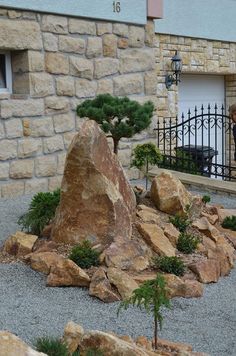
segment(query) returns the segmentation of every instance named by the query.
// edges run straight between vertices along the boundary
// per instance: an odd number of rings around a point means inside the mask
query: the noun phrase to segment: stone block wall
[[[121,96],[128,96],[141,102],[152,100],[156,105],[156,67],[154,26],[151,20],[145,27],[116,23],[89,20],[21,11],[12,11],[0,8],[0,50],[11,52],[13,79],[13,94],[0,94],[0,198],[8,197],[48,190],[52,190],[59,186],[61,181],[67,149],[73,137],[79,129],[82,119],[77,117],[75,112],[77,105],[87,98],[94,98],[97,94],[106,93]],[[120,146],[120,157],[125,167],[129,169],[130,161],[130,149],[140,140],[144,141],[153,135],[153,128],[156,121],[154,117],[152,126],[149,131],[136,136],[133,141],[123,140]],[[137,170],[131,170],[130,176],[137,176]]]

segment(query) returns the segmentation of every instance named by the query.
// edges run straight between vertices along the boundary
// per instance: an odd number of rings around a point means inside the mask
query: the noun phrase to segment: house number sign
[[[15,9],[36,11],[40,12],[64,15],[102,20],[114,21],[138,24],[146,24],[147,18],[147,0],[70,0],[0,0],[0,7],[5,7]]]

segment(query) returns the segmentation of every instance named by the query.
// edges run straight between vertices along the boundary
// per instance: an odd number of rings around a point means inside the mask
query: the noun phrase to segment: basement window
[[[11,61],[11,57],[9,52],[0,52],[0,93],[12,93],[12,76]]]

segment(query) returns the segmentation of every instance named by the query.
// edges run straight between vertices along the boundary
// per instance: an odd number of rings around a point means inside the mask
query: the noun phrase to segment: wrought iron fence
[[[156,130],[157,136],[157,145],[163,155],[163,159],[160,166],[164,168],[195,174],[201,175],[213,178],[228,180],[236,179],[235,145],[233,137],[233,124],[229,116],[226,115],[224,105],[219,110],[216,104],[212,110],[210,104],[205,110],[203,104],[200,110],[195,107],[193,115],[189,109],[186,120],[183,113],[180,120],[171,118],[165,118],[162,122],[158,121]]]

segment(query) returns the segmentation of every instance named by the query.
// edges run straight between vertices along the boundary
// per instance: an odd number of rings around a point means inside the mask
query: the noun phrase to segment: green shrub
[[[22,215],[18,220],[18,224],[22,226],[22,230],[26,230],[28,232],[36,235],[40,235],[44,227],[51,222],[55,215],[56,209],[60,201],[60,189],[58,189],[53,192],[41,192],[36,194],[33,198],[30,204],[28,212]]]
[[[192,234],[181,233],[179,236],[177,244],[177,249],[182,252],[186,254],[190,254],[194,252],[195,251],[200,240],[197,236],[191,235]]]
[[[67,345],[59,339],[57,338],[45,337],[41,337],[43,338],[38,338],[35,343],[36,350],[43,353],[47,354],[49,356],[69,356],[70,354]]]
[[[166,273],[169,273],[174,274],[177,276],[183,276],[185,272],[185,266],[181,258],[175,256],[171,257],[165,256],[160,257],[158,256],[159,257],[154,257],[153,260],[154,267],[155,267]]]
[[[188,218],[187,214],[183,216],[177,213],[175,216],[171,217],[169,217],[169,221],[181,232],[185,232],[187,228],[190,224],[191,222]]]
[[[118,309],[117,316],[122,309],[127,310],[130,305],[140,307],[138,308],[143,309],[148,313],[152,313],[154,320],[154,333],[155,349],[157,349],[157,334],[158,322],[161,330],[162,327],[163,317],[160,310],[162,306],[168,307],[169,309],[170,305],[168,294],[168,290],[166,288],[166,282],[164,278],[161,274],[157,274],[156,279],[147,281],[143,283],[140,287],[134,290],[131,297],[121,302]]]
[[[99,252],[93,249],[91,243],[86,240],[81,243],[80,244],[73,247],[69,256],[69,260],[70,259],[74,262],[80,267],[84,269],[88,268],[92,266],[98,266],[99,264]]]
[[[210,202],[211,201],[211,197],[208,195],[204,195],[202,198],[202,202],[205,204]]]
[[[228,229],[235,231],[236,231],[236,216],[229,216],[225,218],[222,223],[222,227]]]
[[[159,149],[157,148],[155,144],[154,144],[150,142],[148,143],[142,144],[138,144],[134,149],[132,152],[132,158],[131,167],[135,167],[139,169],[140,170],[144,168],[145,168],[146,184],[146,188],[147,190],[149,164],[154,165],[158,165],[159,162],[161,162],[162,156]]]

